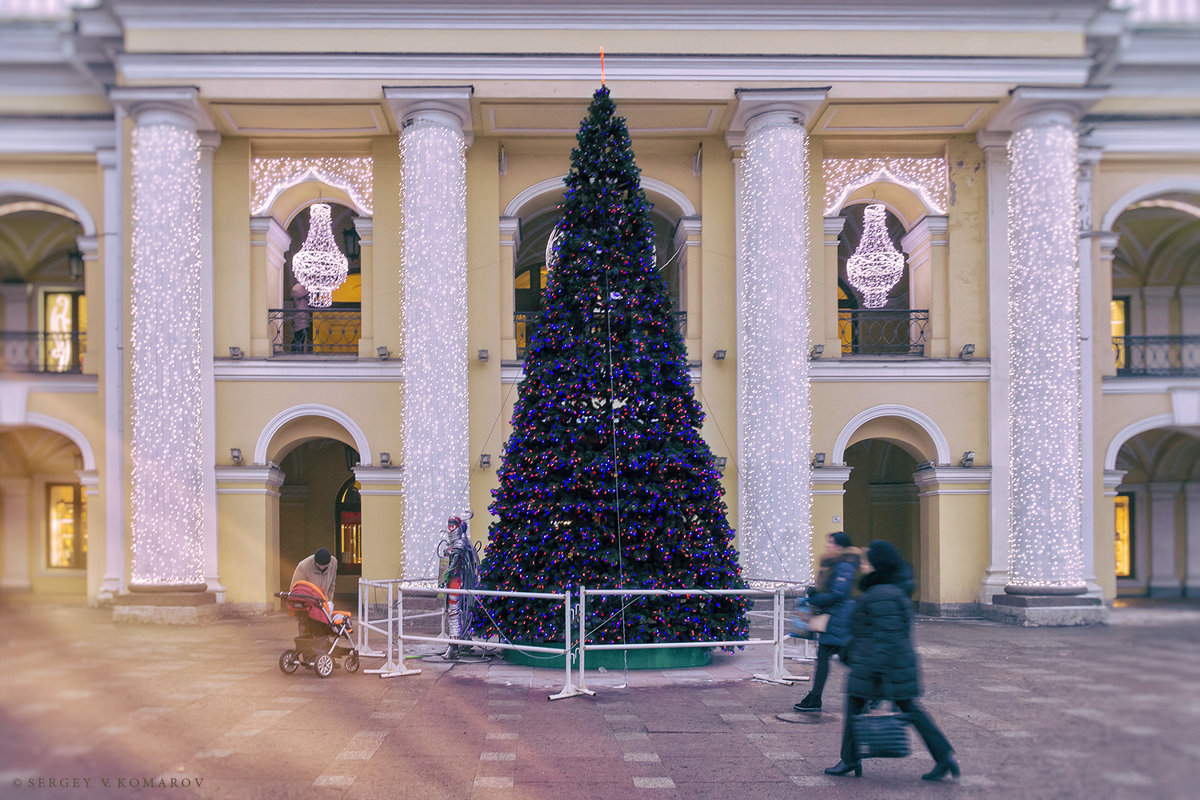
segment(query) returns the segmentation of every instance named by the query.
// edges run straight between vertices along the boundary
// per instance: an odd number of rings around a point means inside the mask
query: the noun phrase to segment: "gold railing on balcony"
[[[272,355],[357,355],[359,340],[361,336],[361,311],[357,309],[269,309],[268,314],[268,330],[272,345]]]

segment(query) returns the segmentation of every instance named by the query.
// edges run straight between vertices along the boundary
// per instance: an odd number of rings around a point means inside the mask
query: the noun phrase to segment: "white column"
[[[103,177],[104,206],[103,253],[103,385],[105,436],[102,473],[103,477],[105,546],[103,551],[104,571],[97,595],[97,601],[108,602],[124,591],[126,578],[127,516],[127,500],[125,468],[125,414],[126,408],[123,348],[125,329],[123,311],[124,246],[123,227],[125,207],[122,182],[123,166],[128,160],[122,130],[125,113],[118,105],[116,116],[118,149],[103,149],[96,153]]]
[[[680,293],[682,310],[686,311],[686,335],[685,347],[689,359],[702,359],[704,354],[701,350],[702,318],[701,314],[702,238],[702,218],[697,216],[679,218],[672,244],[678,254],[681,280]]]
[[[978,135],[978,142],[984,153],[987,185],[987,270],[989,314],[989,447],[992,465],[989,505],[989,562],[980,591],[979,601],[986,604],[1008,584],[1009,475],[1011,464],[1009,433],[1009,359],[1007,314],[1008,304],[1008,172],[1007,133],[983,132]]]
[[[1169,317],[1169,307],[1176,291],[1175,287],[1163,286],[1148,286],[1142,288],[1142,292],[1144,307],[1145,336],[1166,336],[1170,334]]]
[[[217,460],[216,447],[215,381],[214,366],[214,320],[211,300],[204,303],[205,310],[201,317],[201,328],[196,332],[200,347],[199,374],[202,389],[201,416],[202,491],[203,497],[204,580],[208,590],[216,595],[218,602],[225,602],[225,588],[219,580],[219,542],[216,473]],[[220,143],[220,135],[214,131],[200,132],[200,271],[199,278],[202,298],[216,298],[214,275],[213,173],[213,156]]]
[[[1200,286],[1179,286],[1178,290],[1180,306],[1181,334],[1186,337],[1200,337]],[[1192,342],[1183,344],[1180,349],[1181,366],[1185,374],[1196,374],[1196,370],[1200,367],[1200,338],[1195,338]]]
[[[30,509],[29,505],[31,481],[27,477],[0,478],[0,501],[2,507],[4,554],[4,570],[0,580],[0,588],[7,590],[27,590],[31,587],[30,570]]]
[[[738,401],[741,426],[739,466],[739,546],[745,578],[805,581],[810,577],[812,545],[811,492],[802,491],[811,484],[811,416],[809,362],[810,340],[809,185],[806,119],[819,105],[825,93],[741,92],[733,126],[744,125],[742,180],[739,194],[741,250],[738,261]]]
[[[468,390],[467,383],[468,343],[466,237],[466,150],[469,145],[464,131],[470,121],[469,89],[390,89],[384,90],[400,128],[402,240],[401,244],[402,314],[405,365],[402,464],[405,473],[404,578],[430,577],[436,574],[436,547],[449,516],[466,510],[469,500]]]
[[[376,271],[374,260],[373,235],[373,217],[354,217],[354,226],[359,239],[359,257],[361,288],[359,358],[374,358],[377,353],[374,335],[374,322],[376,299],[375,287]]]
[[[1184,489],[1186,504],[1186,568],[1185,591],[1186,596],[1193,597],[1200,597],[1200,482],[1191,481],[1184,484]]]
[[[1150,576],[1149,591],[1152,596],[1178,597],[1181,593],[1181,586],[1176,563],[1176,511],[1177,497],[1182,487],[1181,482],[1152,482],[1147,484],[1149,495]]]
[[[1078,594],[1085,591],[1083,505],[1080,289],[1076,118],[1088,104],[1074,92],[1056,90],[1024,92],[1018,88],[1004,121],[1010,122],[1008,224],[1009,235],[1008,338],[1010,361],[1009,413],[1011,458],[1008,592],[1018,594]]]
[[[133,367],[129,399],[133,561],[130,589],[203,591],[209,569],[208,538],[215,508],[215,460],[210,444],[212,319],[205,287],[211,287],[211,216],[204,209],[206,196],[203,187],[199,130],[209,127],[194,89],[115,89],[112,100],[126,107],[136,123],[131,143],[132,205],[132,249],[130,358]],[[210,374],[206,385],[204,361],[207,351]]]
[[[1096,581],[1095,558],[1096,526],[1095,512],[1096,508],[1095,406],[1099,379],[1094,370],[1094,336],[1097,332],[1094,323],[1094,313],[1091,202],[1094,170],[1100,159],[1101,151],[1095,148],[1079,148],[1077,154],[1077,185],[1079,282],[1078,293],[1079,318],[1080,410],[1081,515],[1083,574],[1088,594],[1102,596],[1102,589]],[[1104,320],[1104,329],[1110,329],[1107,314]],[[1101,345],[1106,348],[1109,336],[1104,332],[1105,338]]]
[[[1115,250],[1119,243],[1119,234],[1109,231],[1096,231],[1091,235],[1098,241],[1101,266],[1100,275],[1108,275],[1106,284],[1109,295],[1108,300],[1112,300],[1112,264],[1115,254]],[[1109,317],[1103,326],[1102,342],[1097,342],[1096,346],[1104,348],[1103,351],[1109,355],[1104,359],[1100,377],[1115,376],[1118,353],[1118,344],[1112,341],[1111,330],[1111,318]],[[1130,320],[1126,320],[1126,335],[1131,335]],[[1124,350],[1125,346],[1122,342],[1119,347]]]
[[[500,269],[501,283],[500,301],[501,347],[500,358],[505,359],[516,359],[515,292],[515,257],[520,245],[520,218],[503,216],[499,218]]]

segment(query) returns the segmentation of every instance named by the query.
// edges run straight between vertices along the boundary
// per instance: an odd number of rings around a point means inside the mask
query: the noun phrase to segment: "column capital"
[[[744,145],[748,133],[766,126],[777,125],[797,125],[804,128],[824,103],[831,87],[814,88],[752,89],[735,89],[738,104],[725,137],[728,146],[733,150]]]
[[[689,216],[687,217],[681,217],[675,229],[673,240],[673,245],[677,247],[685,246],[689,244],[688,239],[693,236],[698,237],[701,235],[702,227],[702,220],[700,216]]]
[[[824,244],[828,246],[836,246],[840,235],[844,228],[846,221],[846,217],[839,216],[823,217],[823,226]]]
[[[500,244],[504,247],[512,247],[514,251],[519,248],[521,239],[520,218],[509,216],[500,216],[499,221]]]
[[[1010,131],[1055,124],[1061,124],[1073,127],[1080,117],[1107,94],[1104,89],[1091,87],[1041,87],[1019,86],[1011,92],[1011,101],[995,115],[987,126],[988,131]]]
[[[1110,261],[1113,259],[1115,251],[1120,241],[1120,234],[1112,231],[1090,231],[1087,236],[1098,241],[1100,248],[1100,258]]]
[[[1114,470],[1105,470],[1103,474],[1103,484],[1106,496],[1116,496],[1116,490],[1122,483],[1127,472],[1124,470]]]
[[[369,216],[354,216],[353,221],[355,230],[358,235],[360,240],[360,244],[367,245],[372,244],[373,236],[373,217]]]
[[[110,99],[113,104],[121,108],[132,117],[138,125],[161,124],[171,124],[198,132],[214,130],[213,122],[199,101],[199,90],[194,87],[118,87],[111,90]]]
[[[914,226],[901,240],[901,247],[911,259],[923,250],[931,246],[947,244],[948,216],[935,216],[925,215]]]
[[[392,112],[397,131],[421,121],[455,127],[461,132],[468,147],[473,143],[473,128],[470,101],[473,91],[473,86],[443,86],[439,87],[384,87],[384,98]]]
[[[848,481],[853,468],[849,466],[824,466],[819,468],[815,468],[810,471],[810,484],[813,495],[826,495],[835,494],[840,496],[844,494],[844,484]]]
[[[986,158],[999,157],[1007,159],[1007,147],[1009,139],[1009,132],[1001,130],[982,130],[977,133],[976,138],[977,145],[983,150]]]

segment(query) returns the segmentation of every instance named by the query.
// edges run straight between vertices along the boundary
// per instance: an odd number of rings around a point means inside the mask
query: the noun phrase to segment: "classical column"
[[[810,341],[809,184],[806,120],[824,102],[825,90],[740,90],[728,141],[743,148],[739,197],[738,322],[738,398],[740,425],[739,479],[739,548],[746,578],[803,581],[811,577],[812,542],[811,493],[796,490],[811,484],[811,416],[809,362]]]
[[[237,548],[229,547],[223,552],[220,572],[231,587],[236,587],[226,599],[243,609],[259,612],[276,608],[275,592],[289,587],[280,585],[281,570],[279,541],[280,491],[285,476],[277,466],[270,464],[264,466],[219,466],[215,469],[221,528],[228,540],[237,542]],[[289,572],[294,565],[285,565]]]
[[[1191,342],[1186,342],[1181,345],[1180,352],[1180,364],[1185,374],[1196,374],[1196,370],[1200,367],[1200,286],[1180,286],[1177,290],[1179,295],[1181,328],[1180,333],[1185,337],[1193,337]]]
[[[98,316],[103,325],[103,384],[105,439],[102,473],[104,477],[104,572],[96,598],[102,602],[110,602],[124,591],[126,581],[127,521],[127,488],[125,470],[126,413],[125,379],[123,356],[125,322],[123,314],[124,274],[123,234],[125,206],[122,181],[123,164],[128,162],[128,150],[123,136],[118,136],[119,149],[102,149],[97,152],[97,159],[103,174],[104,214],[102,288],[102,309],[99,315],[92,311],[93,320]],[[126,112],[118,106],[116,110],[117,131],[123,127]]]
[[[1010,362],[1009,411],[1011,471],[1010,484],[1009,581],[1004,591],[1017,595],[1072,595],[1085,593],[1081,422],[1080,297],[1076,119],[1096,99],[1090,90],[1018,89],[1001,119],[1010,125],[1008,204],[1009,259],[1007,333]]]
[[[1096,350],[1100,357],[1097,367],[1102,377],[1115,376],[1119,356],[1127,357],[1123,343],[1119,345],[1111,339],[1111,313],[1109,304],[1112,298],[1112,264],[1119,241],[1119,234],[1109,231],[1095,231],[1090,235],[1097,241],[1100,266],[1097,275],[1102,279],[1102,285],[1095,287],[1096,294],[1104,299],[1103,306],[1106,312],[1105,323],[1101,326],[1104,330],[1100,337],[1102,341],[1097,343]],[[1127,320],[1126,335],[1130,333]]]
[[[1185,537],[1186,559],[1185,595],[1191,597],[1200,597],[1200,482],[1190,481],[1184,484],[1184,492],[1186,503],[1185,519],[1186,531]]]
[[[24,591],[31,587],[30,564],[30,497],[31,479],[23,477],[0,478],[0,509],[3,515],[4,571],[0,578],[0,589]]]
[[[504,216],[499,218],[499,232],[501,290],[500,294],[501,360],[516,360],[515,293],[515,256],[520,244],[520,218]]]
[[[923,216],[902,239],[901,246],[909,259],[912,307],[928,309],[930,330],[926,342],[925,353],[928,357],[945,358],[950,354],[949,264],[948,255],[948,216]]]
[[[989,558],[979,595],[980,603],[987,604],[1008,585],[1009,476],[1011,464],[1009,441],[1009,361],[1007,315],[1008,303],[1008,218],[1007,213],[1009,170],[1007,147],[1008,133],[981,132],[976,139],[984,153],[987,187],[987,250],[989,383],[988,388],[989,399],[988,432],[992,470],[989,503]]]
[[[702,219],[698,216],[680,218],[673,239],[673,245],[678,255],[681,280],[680,294],[683,308],[686,313],[686,324],[685,347],[689,359],[701,359],[705,355],[701,349],[702,318],[701,311],[701,283],[703,251],[701,247]]]
[[[356,216],[354,220],[354,227],[359,239],[359,263],[361,284],[359,358],[377,358],[377,352],[374,334],[375,302],[375,281],[373,217]]]
[[[205,209],[199,130],[210,127],[193,88],[151,89],[120,88],[112,91],[112,100],[126,109],[136,122],[131,141],[132,221],[131,329],[129,342],[132,379],[129,397],[133,565],[129,589],[148,591],[203,591],[210,560],[208,534],[214,507],[207,502],[215,464],[209,441],[212,410],[202,362],[206,352],[211,356],[212,317],[205,289],[211,282],[211,219]]]
[[[1176,552],[1176,514],[1177,498],[1183,485],[1179,482],[1149,482],[1147,486],[1149,494],[1149,506],[1150,570],[1149,593],[1153,596],[1177,597],[1181,595],[1181,584],[1177,569]]]
[[[840,358],[842,345],[838,307],[838,278],[840,235],[844,228],[846,217],[823,217],[823,244],[825,285],[822,295],[818,299],[826,308],[824,329],[817,338],[824,347],[823,358]]]
[[[282,323],[276,332],[274,341],[268,323],[268,310],[281,302],[286,293],[282,285],[286,253],[291,243],[289,233],[271,216],[250,217],[251,262],[250,293],[251,322],[250,355],[261,358],[272,356],[275,345],[288,344],[282,340]]]
[[[361,513],[362,578],[368,580],[389,580],[398,578],[397,565],[406,563],[407,541],[395,536],[396,521],[405,517],[404,471],[394,467],[377,467],[358,465],[354,467],[355,480],[360,484]],[[446,526],[443,519],[437,534]]]
[[[470,120],[470,88],[386,88],[385,93],[400,132],[402,237],[401,244],[402,320],[405,366],[402,453],[402,466],[405,473],[404,578],[433,577],[437,566],[436,546],[444,531],[447,517],[467,509],[469,490],[468,390],[467,381],[468,335],[466,237],[466,153]]]

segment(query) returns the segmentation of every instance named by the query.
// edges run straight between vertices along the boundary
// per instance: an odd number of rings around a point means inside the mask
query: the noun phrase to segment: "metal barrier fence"
[[[786,594],[793,587],[783,586],[767,589],[710,590],[702,589],[640,590],[579,588],[577,604],[572,605],[573,594],[456,589],[432,586],[430,580],[391,580],[373,581],[360,579],[358,605],[359,620],[357,644],[360,656],[386,659],[382,667],[363,671],[389,678],[420,673],[405,666],[404,646],[407,641],[539,653],[563,657],[566,676],[562,689],[548,699],[596,694],[586,686],[586,655],[590,651],[678,648],[771,646],[773,650],[770,672],[753,675],[755,679],[778,683],[809,680],[806,676],[791,675],[784,666]],[[588,643],[586,620],[588,598],[659,596],[685,598],[696,596],[738,596],[771,599],[771,638],[650,643],[608,644]],[[526,598],[563,602],[564,635],[562,647],[516,645],[502,641],[453,638],[446,633],[444,621],[437,636],[405,632],[405,622],[424,617],[442,616],[442,611],[405,613],[404,600],[406,594],[410,596],[436,597],[457,595]],[[384,616],[371,616],[380,605],[370,602],[371,591],[385,592]],[[381,635],[387,640],[383,650],[373,649],[371,633]],[[571,642],[573,614],[578,621],[578,640]],[[572,662],[578,660],[578,682],[572,680]],[[807,641],[804,658],[812,658]],[[761,612],[750,611],[749,615],[766,616]]]

